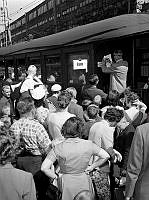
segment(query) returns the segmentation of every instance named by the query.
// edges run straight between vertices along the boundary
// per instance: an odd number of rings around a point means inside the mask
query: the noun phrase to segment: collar
[[[10,169],[14,168],[12,164],[10,163],[8,163],[4,165],[0,165],[1,168],[6,169]]]

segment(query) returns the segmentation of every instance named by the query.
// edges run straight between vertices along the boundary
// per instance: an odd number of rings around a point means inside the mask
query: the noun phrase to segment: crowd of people
[[[149,194],[148,188],[149,184],[149,163],[148,159],[149,149],[149,131],[147,107],[136,93],[129,88],[127,88],[123,79],[123,85],[116,85],[114,80],[114,89],[112,86],[108,94],[97,87],[99,80],[98,74],[92,74],[88,77],[87,84],[82,87],[81,96],[82,101],[80,105],[76,102],[77,91],[74,87],[62,88],[63,87],[55,82],[51,88],[51,95],[49,95],[47,88],[36,75],[37,68],[33,65],[30,65],[27,72],[27,77],[17,84],[13,85],[8,82],[3,82],[2,87],[2,96],[0,100],[0,192],[2,200],[54,200],[58,199],[67,200],[113,200],[117,199],[117,191],[121,192],[122,198],[138,200],[148,200]],[[127,71],[127,63],[121,60],[121,65],[126,65],[123,70],[126,75]],[[111,69],[107,66],[105,58],[103,69]],[[117,51],[115,56],[121,56],[121,51]],[[117,80],[112,73],[111,84],[113,79]],[[14,94],[14,90],[20,93]]]

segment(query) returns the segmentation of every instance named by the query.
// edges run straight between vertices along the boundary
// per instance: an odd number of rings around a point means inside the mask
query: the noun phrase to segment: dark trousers
[[[40,170],[41,168],[42,161],[42,157],[40,156],[35,156],[27,155],[29,156],[24,156],[18,157],[17,162],[17,168],[18,168],[25,171],[32,173],[33,175],[34,180],[36,189],[37,196],[37,200],[47,200],[46,194],[49,183],[49,178]],[[50,200],[49,198],[48,200]]]
[[[23,157],[18,157],[17,162],[17,168],[18,168],[25,171],[32,173],[33,175],[38,172],[41,168],[42,161],[42,157],[40,156],[21,156]]]

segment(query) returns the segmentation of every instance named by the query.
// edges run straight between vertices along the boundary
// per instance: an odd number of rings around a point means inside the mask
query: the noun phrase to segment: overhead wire
[[[27,4],[16,11],[13,12],[8,15],[11,17],[13,17],[21,12],[26,10],[30,7],[33,6],[34,3],[34,5],[40,2],[41,2],[42,4],[43,0],[35,0],[33,1],[28,4]]]

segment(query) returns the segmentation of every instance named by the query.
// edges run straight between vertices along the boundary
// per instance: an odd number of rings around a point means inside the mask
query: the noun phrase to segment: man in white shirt
[[[123,60],[122,56],[123,54],[121,50],[115,50],[113,55],[114,57],[115,62],[111,62],[109,59],[105,58],[103,58],[102,65],[102,71],[105,73],[110,73],[110,89],[108,90],[115,90],[119,92],[120,93],[124,92],[124,91],[126,88],[127,75],[128,69],[128,62]]]
[[[28,75],[23,83],[21,87],[20,92],[22,94],[26,92],[29,92],[31,95],[36,86],[43,85],[43,84],[40,79],[36,76],[37,70],[36,66],[34,65],[30,65],[28,68],[27,75],[28,73]]]

